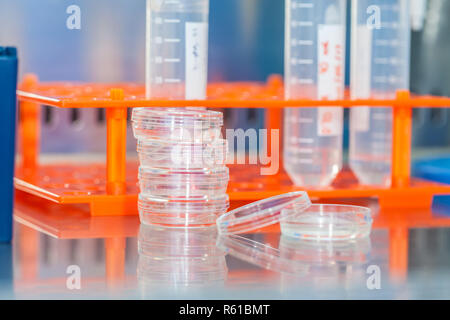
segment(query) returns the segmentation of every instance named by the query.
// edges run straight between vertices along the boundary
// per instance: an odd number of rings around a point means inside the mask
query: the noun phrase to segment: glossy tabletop
[[[339,242],[296,241],[281,235],[278,226],[272,226],[243,236],[261,244],[259,248],[235,246],[232,240],[217,236],[216,228],[200,229],[175,229],[141,226],[137,216],[119,217],[90,217],[83,207],[58,205],[19,193],[16,201],[14,239],[12,245],[0,245],[0,298],[15,299],[410,299],[450,299],[450,207],[434,206],[432,210],[379,210],[375,201],[357,202],[371,207],[374,221],[370,239]],[[356,203],[350,199],[341,202],[351,204]]]

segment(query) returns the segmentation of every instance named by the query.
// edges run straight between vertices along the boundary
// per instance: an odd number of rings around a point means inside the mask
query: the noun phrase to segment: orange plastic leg
[[[282,129],[282,120],[283,110],[278,108],[270,108],[266,110],[266,115],[265,124],[267,131],[268,136],[267,139],[267,154],[270,154],[272,161],[280,162],[280,155],[282,152],[282,137],[283,133],[281,127]],[[281,77],[277,76],[271,76],[268,80],[268,89],[274,96],[278,94],[283,88],[283,81]],[[278,141],[272,141],[272,130],[279,130]],[[276,146],[272,146],[272,143],[276,143]],[[274,151],[278,154],[273,154]],[[274,150],[271,149],[274,148]]]
[[[278,108],[270,108],[266,110],[266,118],[265,123],[268,130],[269,134],[271,129],[282,129],[282,110]],[[279,90],[282,90],[283,86],[282,79],[278,76],[271,76],[268,81],[268,90],[274,94],[274,95],[278,94]],[[267,143],[270,143],[270,138]]]
[[[106,113],[107,123],[107,193],[113,195],[125,194],[126,170],[126,136],[127,114],[126,108],[109,108]],[[119,89],[112,89],[110,93],[113,100],[123,100],[124,96],[123,90]]]
[[[19,133],[22,156],[22,167],[25,174],[30,174],[35,171],[37,166],[39,150],[39,138],[40,134],[39,132],[40,128],[39,113],[40,109],[38,104],[29,102],[21,102],[19,108],[20,116]],[[26,90],[32,88],[39,80],[33,75],[27,75],[25,78],[22,86]]]
[[[411,153],[412,118],[412,108],[406,104],[402,104],[401,107],[394,108],[393,117],[393,139],[392,146],[393,144],[392,161],[392,187],[401,187],[408,186],[410,181]],[[409,99],[409,91],[399,91],[397,94],[397,98],[400,102]]]

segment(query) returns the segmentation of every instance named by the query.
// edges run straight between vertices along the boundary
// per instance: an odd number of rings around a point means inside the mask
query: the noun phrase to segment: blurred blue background
[[[144,81],[145,21],[145,0],[0,0],[0,15],[3,26],[0,32],[0,41],[5,44],[18,45],[21,49],[22,66],[20,72],[35,72],[43,81],[56,80],[112,81]],[[265,80],[267,76],[273,73],[283,73],[284,29],[284,1],[276,0],[211,0],[210,35],[210,80]],[[81,30],[70,30],[66,28],[66,8],[74,4],[80,6],[82,19]]]
[[[145,0],[0,0],[0,17],[2,24],[0,31],[0,42],[4,45],[16,45],[20,50],[20,76],[31,72],[37,74],[42,81],[95,81],[110,82],[123,81],[144,82],[145,48]],[[246,80],[265,81],[270,74],[283,72],[284,32],[284,2],[277,0],[211,0],[209,63],[209,81],[229,81]],[[48,109],[43,111],[42,142],[42,152],[53,152],[103,151],[104,146],[104,118],[99,110],[87,110],[77,111]],[[226,110],[225,115],[228,127],[248,128],[253,127],[258,128],[263,126],[265,113],[261,110]],[[70,30],[66,28],[67,7],[73,4],[80,6],[82,23],[81,30]],[[130,141],[130,150],[136,147]],[[92,134],[99,138],[92,141]],[[67,139],[60,139],[63,134]]]
[[[145,27],[145,0],[0,0],[0,17],[2,24],[0,31],[0,44],[18,46],[20,51],[20,74],[34,72],[44,81],[61,80],[112,82],[117,81],[144,82]],[[242,80],[265,81],[270,74],[283,74],[284,46],[284,0],[211,0],[209,64],[209,81],[231,81]],[[446,18],[450,13],[450,1],[440,0],[429,0],[424,29],[413,33],[412,40],[411,89],[415,92],[426,94],[450,95],[450,21]],[[43,109],[42,148],[43,152],[102,151],[104,147],[104,118],[101,110],[86,110],[80,111]],[[447,109],[422,109],[414,111],[414,128],[413,141],[415,146],[430,146],[442,148],[450,144],[449,114]],[[242,128],[263,127],[265,113],[261,110],[226,110],[225,115],[227,127]],[[66,29],[67,7],[74,4],[80,6],[82,21],[81,30]],[[347,129],[344,141],[348,144]],[[99,138],[90,140],[93,134]],[[130,151],[134,148],[130,139]],[[347,61],[351,58],[347,50]],[[67,136],[66,142],[61,135]],[[66,143],[68,138],[73,143]]]

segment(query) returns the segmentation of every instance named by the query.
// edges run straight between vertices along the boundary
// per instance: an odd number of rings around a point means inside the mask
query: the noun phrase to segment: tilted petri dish
[[[277,223],[301,212],[308,208],[311,204],[310,200],[306,192],[301,191],[284,194],[257,201],[233,210],[219,217],[216,222],[218,227],[219,233],[224,234],[239,234],[254,230]],[[281,213],[283,209],[290,209],[283,216]]]

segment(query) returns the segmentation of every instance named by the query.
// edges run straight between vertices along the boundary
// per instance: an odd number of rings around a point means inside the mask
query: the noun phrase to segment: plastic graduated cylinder
[[[285,83],[285,93],[286,99],[299,99],[303,98],[318,99],[337,99],[342,98],[344,91],[345,33],[346,0],[324,0],[314,1],[286,0]],[[343,109],[338,107],[322,107],[318,108],[289,108],[285,110],[284,123],[284,168],[297,186],[322,187],[329,185],[339,172],[342,166],[342,137]]]
[[[147,42],[146,89],[148,97],[153,98],[190,99],[204,99],[206,95],[207,73],[208,35],[209,0],[147,0]]]
[[[386,99],[395,98],[396,90],[409,90],[410,41],[409,0],[384,1],[380,0],[360,0],[352,2],[352,45],[351,90],[352,98],[375,98]],[[350,109],[350,144],[349,161],[352,169],[361,184],[387,186],[391,185],[392,137],[393,115],[391,107],[379,108],[360,107]]]

